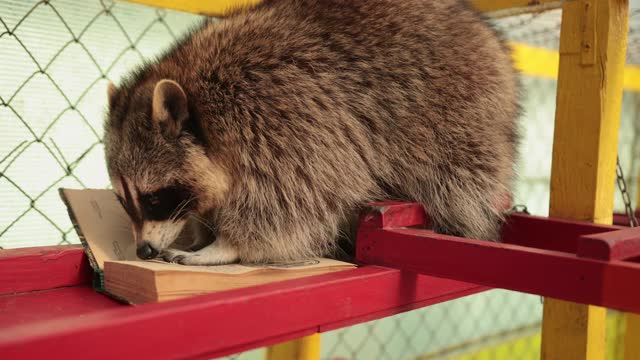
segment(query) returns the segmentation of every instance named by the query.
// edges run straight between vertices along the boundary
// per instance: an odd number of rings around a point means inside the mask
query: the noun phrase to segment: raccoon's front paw
[[[222,244],[217,241],[212,244],[194,252],[189,252],[180,250],[168,249],[162,253],[162,257],[165,261],[185,265],[219,265],[233,263],[238,260],[238,252],[233,248]]]
[[[194,261],[191,259],[199,256],[193,252],[184,251],[180,250],[172,249],[168,249],[161,253],[160,255],[164,261],[171,263],[187,265],[192,265],[190,263]]]

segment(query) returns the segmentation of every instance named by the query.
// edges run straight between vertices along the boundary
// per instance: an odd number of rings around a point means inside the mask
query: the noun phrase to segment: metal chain
[[[507,210],[506,213],[508,215],[515,213],[523,213],[527,215],[530,215],[530,212],[528,210],[526,205],[520,204],[515,204],[517,205],[513,205],[511,209]]]
[[[627,187],[626,182],[622,168],[620,164],[619,158],[617,158],[616,173],[616,178],[617,182],[625,207],[625,211],[629,221],[629,226],[632,227],[638,226],[638,221],[633,210],[631,201]]]

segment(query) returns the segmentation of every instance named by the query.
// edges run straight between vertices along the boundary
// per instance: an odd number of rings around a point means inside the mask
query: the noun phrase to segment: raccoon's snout
[[[136,253],[139,258],[143,260],[147,260],[155,258],[159,253],[158,251],[149,244],[149,242],[145,241],[142,245],[137,248]]]

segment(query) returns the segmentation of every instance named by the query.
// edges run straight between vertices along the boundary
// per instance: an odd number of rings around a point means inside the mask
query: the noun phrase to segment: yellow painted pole
[[[210,16],[222,16],[226,15],[231,11],[239,7],[251,6],[260,2],[262,0],[128,0],[128,1],[142,4],[176,10]]]
[[[127,0],[129,1],[143,4],[199,14],[205,15],[216,16],[225,15],[231,10],[238,6],[244,6],[258,4],[262,0],[167,0]],[[520,9],[525,12],[537,12],[559,7],[562,2],[561,0],[472,0],[472,4],[479,10],[485,12],[492,12],[516,9]]]
[[[559,52],[554,50],[511,41],[510,45],[515,66],[521,74],[534,77],[556,79],[558,74],[559,60]],[[624,69],[624,77],[623,86],[625,91],[640,92],[640,66],[636,65],[627,64]]]
[[[635,360],[640,358],[640,314],[625,313],[625,319],[624,352],[624,360]],[[636,209],[640,208],[640,172],[637,179],[636,194],[637,192]],[[636,121],[640,121],[640,113],[636,113]],[[640,106],[636,106],[636,109],[640,109]],[[636,134],[636,136],[640,136],[640,134]]]
[[[554,7],[559,7],[564,2],[560,0],[483,0],[472,0],[471,3],[479,10],[485,12],[491,12],[505,10],[522,8],[527,9],[532,12],[553,8],[553,7],[544,5],[554,5]]]
[[[614,187],[614,180],[620,118],[629,6],[627,0],[578,0],[565,2],[562,17],[558,85],[551,179],[550,216],[590,221],[609,225],[612,221]],[[606,309],[547,298],[544,302],[541,359],[604,359]]]
[[[320,359],[320,334],[316,333],[305,337],[269,347],[266,353],[266,360],[316,360]]]
[[[636,360],[640,358],[640,315],[638,314],[625,313],[626,321],[624,349],[624,360]]]

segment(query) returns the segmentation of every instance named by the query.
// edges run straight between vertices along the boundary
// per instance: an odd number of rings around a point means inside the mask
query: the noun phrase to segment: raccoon
[[[337,240],[362,206],[371,201],[392,200],[420,202],[431,216],[435,232],[486,240],[498,240],[502,216],[500,205],[512,188],[518,138],[519,84],[507,45],[499,33],[466,2],[454,0],[274,0],[239,9],[217,21],[204,21],[163,55],[132,72],[119,86],[108,85],[109,104],[104,137],[106,162],[113,189],[131,219],[140,259],[160,258],[177,263],[196,265],[290,260],[335,254]],[[192,251],[168,248],[188,223],[196,224],[198,243]]]

